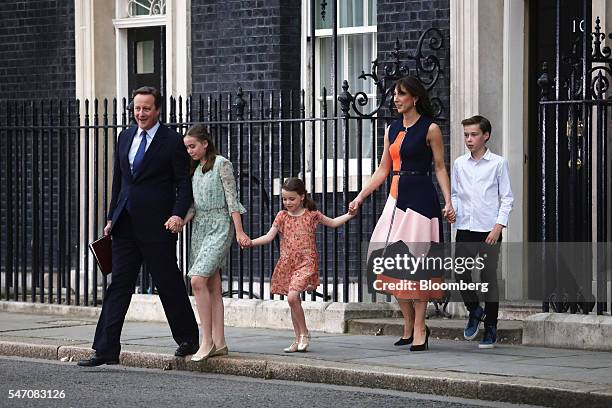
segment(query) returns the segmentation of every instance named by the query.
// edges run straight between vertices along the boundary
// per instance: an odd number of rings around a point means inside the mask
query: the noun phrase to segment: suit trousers
[[[455,258],[466,257],[475,258],[477,255],[483,258],[484,267],[480,272],[480,282],[488,283],[487,292],[483,293],[485,302],[485,325],[497,325],[499,305],[499,298],[497,272],[498,261],[502,238],[500,234],[498,242],[493,245],[488,245],[485,241],[490,232],[477,232],[465,230],[457,230],[456,239]],[[479,305],[479,298],[477,290],[466,290],[461,292],[466,308],[471,312],[475,310]],[[467,271],[462,274],[455,274],[458,282],[472,283],[471,271]]]
[[[160,297],[174,340],[178,343],[187,342],[198,344],[199,336],[197,324],[183,280],[182,275],[177,265],[175,241],[161,242],[141,242],[135,238],[131,220],[127,211],[123,211],[112,230],[112,280],[105,294],[100,317],[96,329],[93,346],[97,354],[109,358],[119,357],[121,331],[142,263],[151,277]]]

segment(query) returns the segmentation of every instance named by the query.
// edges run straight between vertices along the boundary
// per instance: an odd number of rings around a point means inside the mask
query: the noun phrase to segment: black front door
[[[593,214],[597,215],[597,224],[607,225],[605,198],[607,185],[596,179],[600,184],[595,208],[593,200],[593,169],[605,177],[607,173],[604,166],[608,159],[600,152],[605,152],[607,104],[604,95],[597,97],[596,93],[607,87],[608,79],[598,84],[593,81],[599,56],[594,51],[601,47],[596,43],[598,36],[591,35],[594,27],[591,0],[561,0],[530,1],[530,37],[531,43],[530,64],[529,147],[530,151],[529,228],[529,240],[548,243],[529,253],[531,269],[529,279],[530,293],[543,294],[545,312],[550,304],[554,311],[590,312],[596,301],[591,295],[597,283],[597,300],[606,299],[605,251],[593,246],[590,242],[606,240],[603,227],[597,226],[597,239],[593,234]],[[598,301],[598,314],[604,310],[603,303]],[[597,147],[600,158],[593,155],[593,147]],[[594,265],[597,265],[597,279],[593,279]]]
[[[160,27],[134,28],[128,30],[128,94],[139,87],[146,86],[152,86],[158,89],[164,94],[165,73],[164,56],[165,52],[164,48],[165,44],[165,27]]]
[[[530,241],[541,241],[543,232],[542,195],[541,179],[544,152],[538,128],[539,104],[541,93],[537,82],[545,62],[552,82],[558,77],[564,79],[571,77],[571,71],[576,67],[575,54],[580,55],[583,32],[590,29],[590,24],[584,23],[584,8],[585,0],[534,0],[529,2],[530,28],[529,37],[530,41],[529,88],[529,176],[529,224],[528,236]],[[551,189],[557,189],[561,201],[560,210],[562,219],[569,220],[581,219],[584,215],[580,211],[589,193],[581,190],[575,179],[576,174],[571,172],[568,164],[570,160],[569,138],[565,131],[568,127],[576,130],[582,113],[569,110],[564,106],[559,109],[559,114],[551,119],[557,121],[563,132],[559,131],[558,149],[553,146],[548,146],[548,155],[555,151],[558,156],[558,163],[564,163],[557,168],[548,166],[546,170],[546,178]],[[576,88],[564,83],[559,88],[558,97],[554,85],[548,99],[571,100],[581,97]],[[570,222],[563,222],[555,227],[559,229],[562,240],[582,240],[580,234],[576,235],[577,227]],[[550,157],[546,160],[550,163],[554,161]],[[558,179],[554,176],[558,171]],[[553,181],[560,180],[558,184]]]

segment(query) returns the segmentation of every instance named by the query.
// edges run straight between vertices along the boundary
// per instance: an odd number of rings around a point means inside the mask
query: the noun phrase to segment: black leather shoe
[[[396,342],[393,344],[396,346],[402,346],[410,344],[413,342],[413,336],[408,337],[410,338],[401,338]]]
[[[118,358],[108,358],[99,356],[95,353],[91,358],[78,361],[77,365],[85,367],[94,367],[99,366],[104,364],[111,365],[119,364]]]
[[[200,346],[196,343],[182,342],[176,350],[175,352],[175,356],[180,357],[185,357],[185,356],[194,354],[198,351],[199,347]]]
[[[426,325],[426,336],[425,341],[423,344],[419,345],[414,345],[416,344],[411,345],[410,350],[411,351],[423,351],[428,350],[428,340],[431,333],[429,328]]]

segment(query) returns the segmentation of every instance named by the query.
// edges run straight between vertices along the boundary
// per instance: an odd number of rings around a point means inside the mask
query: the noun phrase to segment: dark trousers
[[[174,339],[177,343],[188,342],[198,344],[199,336],[197,324],[176,259],[176,245],[174,241],[147,243],[140,242],[134,237],[131,219],[125,210],[113,228],[112,239],[112,280],[106,292],[92,347],[98,355],[110,358],[118,357],[120,350],[120,337],[123,324],[135,286],[141,264],[145,263],[147,272],[150,273],[159,295]]]
[[[484,267],[480,272],[480,282],[486,282],[488,285],[487,292],[483,293],[485,301],[485,312],[486,316],[484,321],[486,325],[497,325],[499,305],[499,295],[497,281],[497,268],[502,239],[501,234],[498,241],[495,245],[488,245],[485,241],[490,232],[477,232],[465,230],[457,230],[456,238],[455,257],[466,257],[475,258],[477,255],[483,258]],[[473,290],[460,291],[466,307],[471,312],[475,310],[479,305],[479,300],[478,291]],[[467,271],[462,274],[456,273],[456,278],[458,282],[472,283],[471,271]]]

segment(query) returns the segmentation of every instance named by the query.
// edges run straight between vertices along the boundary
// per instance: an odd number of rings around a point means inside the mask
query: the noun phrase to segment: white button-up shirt
[[[128,154],[128,158],[131,170],[133,171],[133,162],[137,152],[142,139],[142,135],[143,129],[139,128],[134,138],[132,143]],[[147,130],[147,143],[145,148],[145,152],[149,147],[161,123],[157,122],[151,129]]]
[[[507,227],[509,215],[512,209],[513,201],[507,160],[488,149],[480,160],[475,160],[470,153],[458,157],[454,162],[451,174],[451,198],[453,207],[456,212],[456,222],[454,226],[458,230],[466,230],[478,232],[490,232],[497,223]]]

